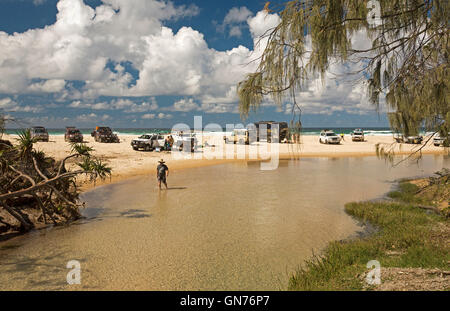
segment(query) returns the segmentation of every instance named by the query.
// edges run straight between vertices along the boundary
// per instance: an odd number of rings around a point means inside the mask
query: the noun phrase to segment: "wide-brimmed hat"
[[[161,163],[165,163],[166,162],[162,159],[157,162]]]

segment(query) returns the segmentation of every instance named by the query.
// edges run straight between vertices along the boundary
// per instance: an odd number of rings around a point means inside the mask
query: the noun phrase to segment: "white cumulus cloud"
[[[223,22],[217,26],[217,31],[224,32],[228,28],[230,37],[242,37],[242,29],[249,26],[245,23],[253,14],[247,7],[243,6],[244,7],[235,7],[231,8],[224,18]]]
[[[0,31],[0,93],[21,94],[31,92],[61,92],[67,80],[83,81],[86,85],[80,90],[73,90],[63,98],[95,98],[102,96],[152,96],[169,94],[173,95],[224,96],[233,85],[256,67],[247,65],[252,51],[242,46],[223,52],[209,48],[202,33],[189,27],[181,27],[175,34],[170,28],[163,26],[163,21],[198,14],[198,8],[192,7],[175,6],[170,2],[151,0],[103,0],[103,4],[94,9],[80,0],[60,0],[57,4],[58,12],[56,22],[42,29],[32,29],[22,33],[9,34]],[[137,81],[133,81],[133,77],[120,63],[127,62],[140,73]],[[254,21],[249,27],[265,28],[261,24],[271,23],[273,19]],[[240,9],[243,14],[227,18],[231,21],[241,20],[249,15],[247,11]]]
[[[10,34],[0,31],[0,93],[12,97],[18,94],[54,93],[58,101],[71,101],[70,107],[98,110],[121,110],[127,113],[142,113],[149,117],[164,119],[173,116],[158,111],[159,107],[153,97],[160,95],[178,95],[188,98],[175,103],[171,111],[202,111],[208,113],[237,113],[236,84],[257,68],[257,62],[250,62],[261,56],[268,39],[259,40],[261,36],[280,23],[279,15],[261,11],[254,15],[246,7],[232,8],[224,18],[223,25],[227,25],[231,35],[238,36],[242,33],[244,25],[249,30],[254,42],[253,50],[241,45],[226,51],[218,51],[209,47],[202,33],[190,27],[182,27],[176,32],[164,25],[166,21],[187,18],[199,14],[200,10],[197,6],[176,5],[169,1],[147,0],[102,0],[102,4],[93,9],[82,0],[58,0],[56,22],[41,29],[31,29],[26,32]],[[355,113],[369,109],[364,100],[365,95],[361,87],[339,82],[329,74],[324,87],[314,79],[299,95],[298,100],[306,112],[317,113],[342,110],[338,106]],[[0,104],[12,111],[41,108],[23,107],[3,100]],[[362,47],[368,40],[365,34],[356,33],[357,45]],[[100,96],[114,96],[114,100],[97,102]],[[133,101],[132,97],[149,97],[152,99],[142,102]],[[332,65],[331,71],[343,72],[341,64]],[[73,81],[80,81],[82,86],[76,88]],[[133,68],[138,74],[132,74],[128,67]]]

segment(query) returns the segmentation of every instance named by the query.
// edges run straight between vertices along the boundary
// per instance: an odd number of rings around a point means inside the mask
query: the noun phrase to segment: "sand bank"
[[[339,145],[329,145],[319,144],[319,136],[302,136],[300,145],[288,144],[274,144],[258,143],[248,146],[224,145],[221,135],[199,137],[199,144],[206,144],[216,146],[199,148],[194,155],[189,154],[173,154],[169,152],[153,152],[135,151],[130,147],[131,140],[138,136],[128,135],[119,135],[120,143],[96,143],[92,137],[85,135],[85,142],[95,149],[94,154],[109,163],[113,170],[112,182],[131,177],[155,173],[155,168],[159,159],[163,158],[168,164],[172,171],[188,168],[213,165],[234,161],[242,161],[254,159],[264,159],[275,154],[266,155],[267,148],[271,148],[279,159],[283,159],[307,157],[347,157],[370,156],[376,155],[376,144],[391,145],[394,141],[391,136],[366,136],[366,142],[352,142],[350,136],[346,135],[344,141]],[[63,135],[50,135],[50,142],[37,142],[34,147],[59,160],[68,155],[70,151],[70,145],[64,141]],[[403,155],[409,154],[418,147],[418,145],[398,144],[394,147],[397,155]],[[430,141],[422,150],[422,154],[444,154],[448,152],[443,147],[434,147]],[[16,135],[4,135],[4,139],[10,139],[15,144]]]

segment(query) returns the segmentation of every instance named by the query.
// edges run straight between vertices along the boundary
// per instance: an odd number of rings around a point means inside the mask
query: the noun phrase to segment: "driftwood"
[[[25,231],[30,230],[33,226],[33,224],[29,223],[18,210],[8,204],[6,200],[19,199],[28,195],[35,199],[42,212],[45,224],[48,215],[55,225],[57,223],[53,216],[47,209],[43,203],[38,193],[41,190],[46,187],[52,190],[61,199],[71,206],[77,208],[77,204],[70,201],[52,185],[60,181],[66,180],[84,172],[83,170],[79,170],[72,172],[61,174],[61,168],[58,172],[56,176],[49,178],[40,169],[35,157],[32,155],[33,166],[36,172],[43,181],[38,181],[29,174],[23,172],[10,165],[7,167],[13,172],[17,174],[17,175],[9,185],[12,186],[21,179],[28,182],[30,186],[16,191],[0,194],[0,206],[4,208],[11,216],[18,220]]]
[[[78,203],[78,190],[74,178],[82,173],[88,175],[92,181],[99,177],[103,179],[111,174],[111,169],[89,154],[93,149],[83,144],[72,144],[72,153],[57,163],[54,159],[46,157],[43,153],[33,151],[32,146],[32,140],[22,142],[22,149],[13,147],[7,143],[3,143],[4,148],[0,154],[0,209],[4,211],[19,222],[21,231],[27,231],[33,228],[34,224],[23,211],[29,205],[41,212],[40,218],[46,225],[49,218],[54,225],[62,221],[66,222],[80,217],[79,207],[83,205]],[[72,158],[82,158],[81,162],[77,163],[80,169],[68,172],[65,167],[66,161]],[[3,218],[1,223],[11,226]]]
[[[58,175],[50,179],[47,179],[42,182],[36,183],[30,176],[19,171],[15,170],[20,174],[18,177],[24,177],[32,183],[32,186],[27,188],[12,192],[0,195],[0,202],[8,199],[34,193],[40,189],[44,187],[48,187],[52,188],[52,184],[64,179],[70,178],[80,174],[86,173],[85,171],[81,170],[76,171]],[[14,167],[9,167],[12,169]]]

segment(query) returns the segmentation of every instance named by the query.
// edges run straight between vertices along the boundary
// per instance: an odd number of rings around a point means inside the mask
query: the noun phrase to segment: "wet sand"
[[[261,171],[258,162],[243,162],[183,170],[169,176],[169,190],[158,191],[154,179],[149,177],[139,177],[111,185],[102,186],[82,194],[87,206],[84,212],[88,218],[71,226],[44,230],[8,241],[0,245],[0,289],[51,290],[286,290],[289,277],[302,262],[311,256],[312,252],[319,253],[329,241],[350,238],[363,229],[342,210],[345,203],[376,198],[390,190],[394,180],[399,178],[423,176],[450,165],[450,158],[441,156],[425,156],[419,165],[405,164],[393,169],[374,157],[358,158],[311,158],[281,162],[279,169],[272,171]],[[79,260],[81,264],[81,285],[66,285],[66,275],[69,270],[65,267],[69,260]]]

